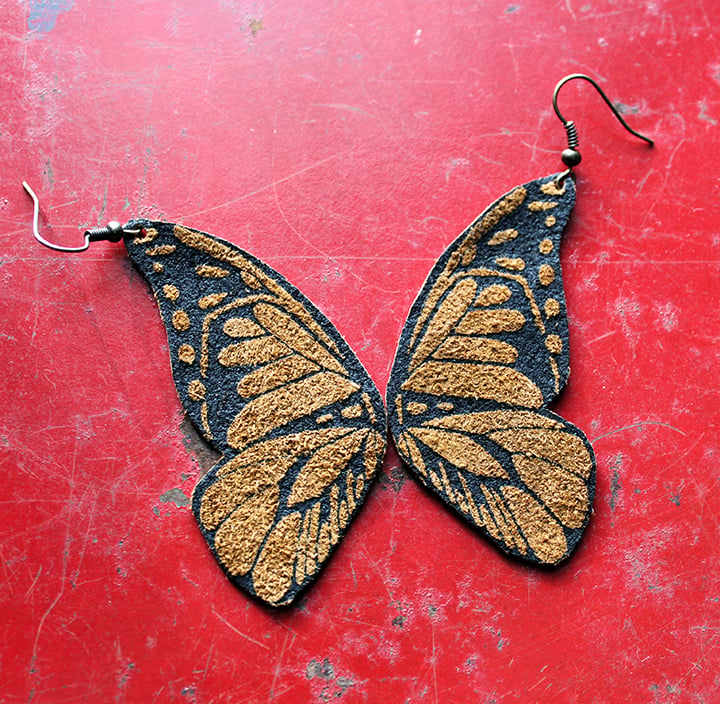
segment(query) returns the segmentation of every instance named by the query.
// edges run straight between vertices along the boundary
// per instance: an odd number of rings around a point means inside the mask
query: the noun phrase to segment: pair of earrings
[[[288,605],[317,576],[364,500],[384,457],[388,424],[398,452],[420,481],[507,553],[536,565],[557,565],[573,552],[589,519],[595,488],[595,462],[592,448],[583,432],[546,408],[568,379],[568,326],[560,273],[559,246],[576,197],[572,170],[580,161],[576,129],[557,109],[557,95],[563,83],[578,78],[591,82],[626,129],[652,145],[652,141],[629,127],[595,81],[581,73],[565,77],[556,87],[552,104],[568,135],[568,148],[561,155],[567,170],[518,186],[491,205],[443,252],[415,301],[402,332],[387,391],[388,423],[380,394],[364,368],[330,321],[296,288],[266,264],[228,242],[180,225],[139,219],[86,231],[84,246],[69,248],[50,243],[38,234],[38,200],[28,185],[23,184],[35,202],[34,233],[40,243],[60,251],[83,251],[95,240],[123,241],[131,259],[152,286],[167,331],[174,381],[185,411],[204,437],[223,456],[194,489],[192,508],[207,543],[231,581],[270,606]]]

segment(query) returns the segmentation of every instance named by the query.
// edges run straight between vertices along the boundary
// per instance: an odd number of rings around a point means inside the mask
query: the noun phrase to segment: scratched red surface
[[[718,179],[720,100],[720,8],[711,2],[600,0],[531,3],[526,0],[306,2],[12,0],[0,8],[2,87],[0,91],[0,361],[4,391],[0,419],[0,701],[5,702],[452,702],[714,702],[720,699],[719,407],[720,354]],[[165,335],[148,289],[117,244],[101,243],[79,256],[53,253],[31,240],[31,204],[19,183],[26,178],[42,197],[44,235],[76,244],[79,227],[140,215],[179,221],[230,239],[281,271],[334,321],[383,391],[403,320],[434,259],[485,206],[515,185],[559,170],[564,134],[550,107],[557,79],[575,70],[590,73],[622,104],[632,126],[658,140],[652,150],[623,131],[588,84],[572,83],[561,93],[561,109],[578,123],[584,160],[578,171],[578,201],[562,253],[570,319],[572,378],[557,410],[588,433],[599,461],[595,514],[576,556],[556,572],[541,572],[509,561],[411,480],[391,451],[364,509],[330,564],[299,607],[280,614],[267,611],[230,585],[205,546],[185,499],[208,464],[185,420],[170,375]]]

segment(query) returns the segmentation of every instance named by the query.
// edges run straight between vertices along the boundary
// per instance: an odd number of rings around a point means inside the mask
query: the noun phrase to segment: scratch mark
[[[34,640],[30,670],[31,674],[35,672],[35,664],[37,660],[37,655],[39,639],[46,620],[55,607],[63,596],[65,588],[65,582],[67,567],[69,544],[69,538],[66,537],[65,548],[63,555],[61,581],[60,589],[55,598],[45,611],[38,624]]]
[[[439,701],[438,696],[436,652],[436,645],[435,634],[434,619],[431,618],[431,625],[432,647],[432,672],[433,678],[434,694],[435,704],[438,704]]]
[[[319,160],[282,178],[274,180],[270,183],[255,190],[244,194],[236,198],[206,209],[184,214],[181,219],[184,221],[190,218],[227,207],[263,192],[269,189],[275,189],[276,186],[290,180],[327,162],[342,157],[353,150],[349,148],[342,151]]]
[[[592,344],[615,334],[617,332],[613,330],[608,332],[593,339],[588,342],[588,344]]]
[[[614,469],[612,474],[611,483],[611,492],[610,505],[611,511],[615,511],[614,510],[617,504],[618,497],[619,491],[621,487],[620,480],[620,474],[618,470]]]
[[[622,432],[626,430],[647,426],[660,426],[669,428],[686,437],[686,433],[671,425],[666,423],[654,421],[645,421],[629,425],[606,433],[597,437],[590,442],[593,444],[599,440]]]
[[[223,623],[234,632],[249,641],[267,650],[271,650],[268,646],[252,638],[239,630],[231,624],[228,621],[215,611],[214,607],[212,607],[212,613]]]
[[[717,125],[717,121],[711,117],[708,113],[708,104],[704,101],[699,101],[699,109],[698,119],[705,121],[713,125]]]
[[[287,632],[274,670],[273,678],[270,689],[268,698],[268,702],[273,701],[275,694],[275,688],[280,672],[282,661],[286,651],[288,641],[291,636],[291,632]],[[296,636],[292,635],[293,642]]]
[[[337,103],[314,103],[313,105],[316,107],[324,107],[333,109],[342,110],[348,111],[365,115],[374,119],[375,119],[375,116],[357,107],[352,106],[347,104]]]
[[[40,566],[36,575],[31,585],[27,591],[24,600],[27,604],[27,602],[31,595],[35,587],[42,572],[42,566]]]

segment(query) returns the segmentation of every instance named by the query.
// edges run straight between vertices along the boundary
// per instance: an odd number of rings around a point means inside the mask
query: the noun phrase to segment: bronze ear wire
[[[26,181],[22,181],[22,185],[32,199],[34,204],[33,225],[33,233],[36,240],[52,250],[71,253],[84,251],[88,249],[90,242],[101,241],[119,242],[125,235],[136,235],[140,233],[140,230],[132,230],[124,228],[118,221],[110,221],[105,227],[89,229],[84,231],[84,236],[85,240],[83,246],[73,247],[69,247],[56,244],[49,241],[42,237],[40,233],[38,224],[40,207],[38,197]]]
[[[568,168],[557,181],[561,182],[571,174],[573,168],[581,163],[582,157],[577,149],[579,142],[575,123],[564,118],[558,107],[558,96],[561,88],[570,81],[580,79],[589,82],[596,90],[625,129],[630,133],[652,146],[654,145],[654,141],[638,132],[629,126],[616,107],[610,100],[595,80],[584,74],[570,74],[559,81],[554,90],[552,101],[553,109],[566,131],[568,143],[568,147],[561,153],[561,160]]]

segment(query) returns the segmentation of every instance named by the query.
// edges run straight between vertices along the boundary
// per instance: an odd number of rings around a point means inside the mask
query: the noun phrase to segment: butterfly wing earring
[[[81,251],[97,240],[123,241],[131,259],[153,289],[167,333],[174,381],[185,412],[205,438],[223,457],[196,486],[191,504],[199,527],[217,561],[235,584],[270,606],[288,605],[316,578],[363,501],[384,457],[386,432],[385,410],[379,393],[363,366],[332,324],[302,293],[266,264],[228,242],[201,232],[172,223],[137,220],[86,231],[83,247],[59,247],[42,238],[37,230],[38,202],[29,185],[23,184],[35,202],[34,233],[40,242],[59,251]]]
[[[536,565],[557,565],[566,559],[577,545],[589,519],[594,496],[596,467],[593,451],[583,431],[546,408],[562,389],[569,375],[568,326],[559,259],[560,240],[576,200],[572,168],[581,163],[575,126],[563,118],[557,107],[557,93],[567,81],[579,78],[591,82],[626,129],[652,145],[651,140],[630,129],[594,80],[581,74],[569,75],[557,84],[552,103],[568,134],[568,147],[561,155],[567,170],[517,186],[490,206],[448,247],[434,266],[411,309],[401,335],[387,390],[388,423],[398,452],[420,481],[484,534],[504,552]]]

